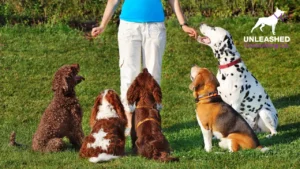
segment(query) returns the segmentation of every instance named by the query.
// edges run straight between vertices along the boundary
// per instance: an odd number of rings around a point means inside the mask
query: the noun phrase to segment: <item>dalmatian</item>
[[[277,112],[269,96],[256,78],[248,70],[234,44],[232,37],[228,31],[220,27],[212,27],[204,23],[199,26],[200,32],[205,36],[198,36],[197,41],[202,44],[209,46],[213,50],[214,56],[218,59],[219,67],[217,74],[217,78],[220,84],[218,88],[218,93],[225,102],[233,107],[236,111],[240,113],[250,126],[256,132],[271,133],[266,136],[270,137],[277,134],[278,118]]]

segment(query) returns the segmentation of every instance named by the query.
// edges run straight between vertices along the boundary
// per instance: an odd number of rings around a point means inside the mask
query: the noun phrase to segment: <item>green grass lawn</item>
[[[90,131],[88,121],[94,100],[100,91],[109,88],[119,91],[119,78],[117,32],[117,27],[111,24],[104,35],[91,41],[84,38],[83,33],[63,25],[27,27],[23,26],[0,26],[0,168],[156,168],[268,168],[300,168],[300,65],[300,23],[278,23],[276,29],[277,36],[290,36],[289,48],[263,48],[257,49],[244,47],[243,36],[271,36],[271,28],[266,26],[263,33],[256,29],[252,35],[250,31],[257,19],[244,17],[223,19],[199,18],[190,18],[190,25],[198,29],[199,22],[204,22],[227,29],[232,35],[237,48],[248,68],[262,84],[270,96],[279,113],[279,121],[278,134],[270,139],[265,138],[266,134],[258,134],[261,144],[272,149],[266,153],[262,153],[256,150],[246,150],[235,153],[230,153],[219,148],[217,140],[213,140],[213,150],[210,154],[205,152],[202,134],[196,120],[194,110],[195,106],[192,92],[187,88],[190,83],[189,73],[192,65],[197,64],[202,67],[206,67],[216,72],[217,68],[217,61],[214,57],[210,48],[199,44],[182,32],[176,20],[172,19],[167,21],[167,45],[163,62],[162,86],[163,97],[162,124],[163,130],[170,143],[173,150],[172,154],[180,158],[180,162],[165,164],[130,155],[130,139],[127,139],[126,150],[129,156],[106,163],[93,164],[84,159],[80,159],[77,153],[69,143],[67,150],[63,152],[43,154],[31,151],[31,140],[42,114],[52,98],[51,83],[54,74],[59,67],[65,64],[79,63],[81,67],[81,74],[87,79],[76,87],[76,92],[84,112],[82,127],[87,135]],[[12,131],[16,131],[18,143],[23,143],[24,147],[8,147],[9,136]]]

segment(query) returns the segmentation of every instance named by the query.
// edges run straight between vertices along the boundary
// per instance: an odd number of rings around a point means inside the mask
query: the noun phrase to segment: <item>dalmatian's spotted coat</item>
[[[232,37],[229,32],[222,28],[218,27],[212,27],[205,24],[200,24],[200,32],[204,35],[203,37],[199,36],[197,40],[199,43],[207,45],[211,47],[215,56],[218,60],[219,65],[226,68],[218,69],[217,78],[220,84],[218,91],[224,101],[233,107],[238,112],[242,115],[252,128],[257,132],[271,132],[270,136],[277,134],[278,117],[277,112],[269,96],[258,81],[248,70],[243,61],[239,61],[240,56],[233,42]],[[237,63],[235,64],[230,64],[231,63]]]

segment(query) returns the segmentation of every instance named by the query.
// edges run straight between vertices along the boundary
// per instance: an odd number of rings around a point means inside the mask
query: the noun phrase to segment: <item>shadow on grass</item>
[[[180,130],[185,129],[189,129],[194,128],[192,129],[199,128],[199,126],[197,122],[196,123],[196,119],[195,121],[191,121],[180,123],[175,124],[171,126],[163,128],[164,131],[171,132],[178,132]]]
[[[293,141],[299,139],[300,133],[300,122],[296,123],[295,123],[283,125],[278,127],[277,129],[278,133],[277,135],[270,138],[266,138],[260,139],[260,143],[261,142],[263,146],[272,146],[278,144],[288,144]]]
[[[278,109],[285,108],[285,107],[299,105],[300,99],[300,94],[295,95],[286,97],[284,97],[274,100],[273,101],[274,106]]]

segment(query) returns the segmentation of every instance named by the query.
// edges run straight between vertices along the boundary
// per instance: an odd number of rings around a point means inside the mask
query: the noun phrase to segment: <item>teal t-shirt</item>
[[[163,22],[165,19],[163,7],[161,0],[125,0],[124,5],[123,3],[120,19],[123,20],[130,22]]]

